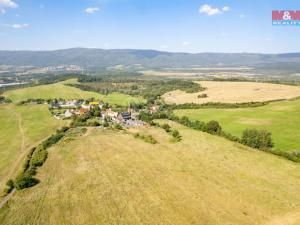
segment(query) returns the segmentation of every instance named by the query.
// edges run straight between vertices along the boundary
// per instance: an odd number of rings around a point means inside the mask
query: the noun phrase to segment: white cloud
[[[217,8],[213,8],[213,7],[207,4],[205,4],[201,6],[199,10],[199,13],[203,13],[208,15],[210,16],[214,15],[221,14],[224,12],[229,11],[230,8],[227,6],[225,6],[221,9]]]
[[[16,29],[21,29],[29,27],[29,24],[5,24],[4,26]]]
[[[213,8],[210,6],[206,4],[202,6],[201,7],[199,10],[200,13],[204,13],[210,16],[212,15],[221,14],[221,11],[217,8]]]
[[[0,9],[0,15],[3,14],[7,13],[6,12],[6,10],[4,9]]]
[[[224,6],[222,9],[223,12],[229,11],[231,9],[227,6]]]
[[[100,9],[97,7],[88,7],[90,8],[86,8],[85,11],[85,12],[90,14],[98,12]]]
[[[239,17],[241,18],[245,18],[246,16],[244,14],[240,14]]]
[[[190,42],[186,41],[185,40],[182,44],[183,46],[187,46],[191,44]]]
[[[0,0],[0,5],[5,6],[3,7],[13,8],[17,8],[18,6],[16,3],[11,0]]]

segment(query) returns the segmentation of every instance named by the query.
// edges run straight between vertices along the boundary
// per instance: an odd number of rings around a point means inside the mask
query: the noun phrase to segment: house
[[[82,104],[81,107],[83,109],[90,110],[91,109],[91,105]]]
[[[75,112],[74,110],[69,110],[69,109],[65,111],[64,116],[65,118],[69,118],[73,116]]]
[[[112,120],[116,120],[116,119],[118,115],[118,113],[113,111],[109,108],[110,109],[108,109],[104,111],[102,111],[101,115],[102,113],[102,116],[103,120],[105,117],[108,117],[112,119]]]
[[[119,113],[117,117],[117,121],[120,123],[124,123],[129,120],[131,120],[131,113],[127,112],[121,112],[123,113]]]
[[[80,108],[79,113],[79,115],[83,115],[89,112],[89,110],[85,108]]]
[[[50,105],[50,108],[55,109],[59,109],[60,108],[60,104],[56,102],[52,102]]]
[[[73,100],[69,101],[66,101],[61,103],[60,106],[60,107],[65,108],[75,108],[79,105],[77,105],[77,100]]]

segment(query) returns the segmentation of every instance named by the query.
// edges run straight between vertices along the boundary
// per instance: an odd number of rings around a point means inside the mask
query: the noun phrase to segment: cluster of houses
[[[125,126],[141,126],[145,125],[143,121],[138,120],[139,112],[129,108],[124,112],[117,112],[113,111],[111,107],[107,107],[107,104],[101,101],[95,101],[87,102],[83,100],[74,100],[66,101],[62,100],[60,101],[54,101],[50,104],[49,108],[52,110],[58,110],[57,113],[54,113],[54,117],[57,119],[66,119],[70,118],[75,115],[84,115],[92,109],[96,108],[100,110],[101,114],[99,120],[107,119],[112,122],[124,125]],[[149,110],[153,113],[159,109],[151,107]]]

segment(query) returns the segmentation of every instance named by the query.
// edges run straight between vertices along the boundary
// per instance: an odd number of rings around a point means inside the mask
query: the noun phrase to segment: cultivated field
[[[45,99],[53,98],[74,99],[87,99],[93,97],[108,102],[112,104],[127,105],[133,101],[141,101],[142,99],[123,94],[115,93],[107,95],[102,95],[94,92],[84,91],[74,87],[66,86],[67,83],[73,83],[77,81],[73,79],[74,80],[70,80],[53,84],[43,85],[14,90],[8,91],[2,95],[14,101],[15,102],[19,102],[23,100],[40,98]]]
[[[290,101],[284,101],[271,103],[268,105],[262,107],[252,108],[224,109],[200,109],[176,110],[175,114],[179,116],[186,116],[194,120],[208,121],[215,120],[219,122],[225,131],[229,132],[237,136],[241,136],[244,129],[248,128],[265,129],[272,132],[273,139],[275,144],[275,149],[278,149],[282,151],[296,150],[300,150],[300,129],[299,131],[300,123],[300,100],[292,100]]]
[[[228,224],[251,225],[286,224],[299,224],[300,204],[299,188],[300,184],[300,167],[296,164],[284,159],[230,142],[222,138],[216,137],[171,123],[172,126],[178,129],[184,140],[178,143],[170,143],[170,136],[161,129],[142,129],[138,132],[151,134],[159,143],[154,145],[146,143],[142,140],[134,138],[132,134],[128,133],[99,129],[91,130],[88,134],[71,141],[64,141],[49,150],[49,157],[44,166],[39,170],[38,177],[42,182],[32,188],[15,193],[7,206],[0,211],[0,224],[19,225],[23,224],[38,225],[52,225],[63,224],[68,225],[117,224],[121,225],[144,224],[166,225],[205,224],[209,225]]]
[[[20,167],[22,161],[28,152],[29,148],[34,147],[36,143],[53,133],[59,127],[66,125],[66,121],[57,120],[53,118],[45,105],[35,106],[16,106],[12,104],[7,104],[5,105],[0,105],[0,181],[0,190],[3,191],[3,186],[7,181]]]
[[[289,99],[294,98],[300,96],[300,87],[296,86],[283,85],[279,84],[260,83],[250,82],[226,82],[206,81],[196,82],[207,88],[205,91],[197,93],[186,93],[180,90],[174,91],[167,93],[163,96],[165,102],[170,103],[180,104],[189,103],[198,103],[198,104],[210,102],[235,103],[248,102],[254,101],[258,102],[282,99]],[[203,98],[198,98],[199,94],[200,95],[204,93],[209,97]]]

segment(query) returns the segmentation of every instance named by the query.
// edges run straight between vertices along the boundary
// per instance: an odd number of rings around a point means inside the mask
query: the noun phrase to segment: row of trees
[[[175,115],[170,112],[162,112],[151,114],[145,112],[141,112],[139,116],[140,119],[149,123],[152,124],[154,119],[168,119],[179,123],[190,128],[209,133],[215,135],[221,136],[232,141],[238,142],[245,145],[255,148],[263,150],[268,151],[273,147],[272,136],[270,132],[264,130],[248,129],[243,132],[242,138],[237,137],[233,135],[222,130],[221,126],[218,122],[213,120],[206,123],[202,121],[197,121],[199,120],[193,121],[186,117],[179,117]],[[167,130],[168,128],[166,125],[165,127]]]

